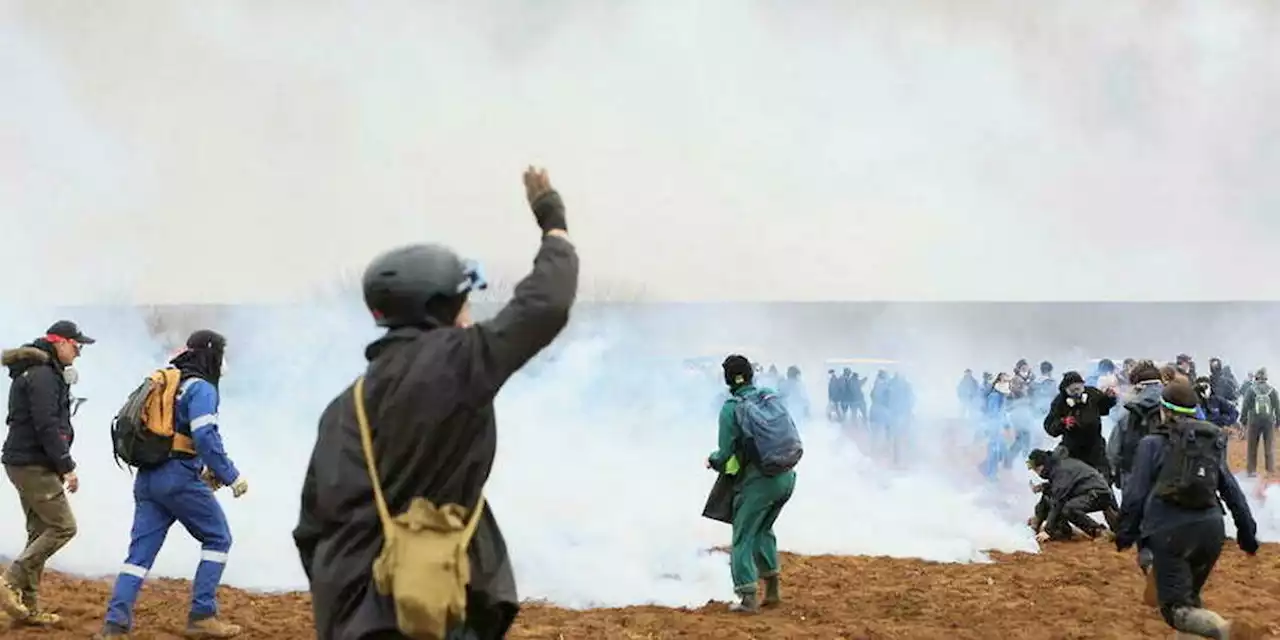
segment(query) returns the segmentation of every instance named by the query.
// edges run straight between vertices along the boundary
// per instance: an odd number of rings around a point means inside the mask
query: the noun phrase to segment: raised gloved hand
[[[247,482],[242,475],[231,486],[234,498],[240,498],[247,492],[249,487]]]
[[[199,478],[215,492],[224,486],[217,479],[212,470],[207,467],[203,467]]]
[[[533,167],[529,167],[524,174],[524,182],[526,189],[526,196],[540,228],[547,233],[554,231],[567,232],[567,224],[564,205],[561,198],[551,185],[549,178],[545,169],[537,169]]]

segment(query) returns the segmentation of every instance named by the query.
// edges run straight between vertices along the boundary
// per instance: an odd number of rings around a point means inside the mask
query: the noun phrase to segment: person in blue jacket
[[[238,635],[241,628],[219,620],[216,593],[233,542],[226,517],[214,494],[215,489],[229,485],[237,499],[248,491],[247,481],[226,454],[218,429],[219,381],[224,372],[225,337],[211,330],[200,330],[190,335],[185,349],[169,363],[181,371],[180,385],[175,403],[175,434],[171,459],[158,467],[138,470],[134,485],[135,510],[128,555],[116,579],[101,638],[126,638],[133,624],[133,611],[140,589],[173,524],[178,521],[202,546],[201,559],[194,576],[187,632],[189,637],[228,638]]]
[[[990,479],[996,477],[998,471],[1008,454],[1008,434],[1011,427],[1006,405],[1012,392],[1012,382],[1008,373],[999,373],[996,378],[991,390],[987,395],[984,406],[982,426],[982,436],[987,448],[987,456],[979,466],[981,474]]]

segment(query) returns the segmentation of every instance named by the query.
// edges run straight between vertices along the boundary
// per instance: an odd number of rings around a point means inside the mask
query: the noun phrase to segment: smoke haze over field
[[[518,174],[527,162],[545,163],[566,194],[589,285],[660,300],[1075,299],[1266,300],[1280,295],[1277,280],[1241,277],[1268,269],[1280,223],[1280,8],[1270,2],[1025,3],[1012,1],[855,3],[703,2],[380,2],[84,3],[11,0],[0,5],[0,75],[9,98],[0,102],[0,199],[11,254],[33,259],[60,253],[23,279],[5,278],[5,293],[55,302],[258,302],[300,298],[395,242],[447,240],[508,280],[526,267],[533,230],[524,212]],[[1223,260],[1190,259],[1220,249]],[[1160,277],[1127,277],[1138,269]]]
[[[906,465],[889,469],[880,453],[836,438],[823,422],[804,424],[807,451],[796,495],[779,522],[780,545],[796,552],[907,555],[950,561],[983,560],[983,550],[1035,550],[1024,523],[1032,504],[1021,469],[993,487],[978,480],[965,432],[953,424],[955,383],[962,368],[1007,370],[1018,357],[1054,359],[1061,371],[1099,357],[1225,356],[1237,371],[1280,362],[1269,335],[1280,319],[1277,305],[646,304],[671,301],[846,300],[1276,300],[1280,289],[1270,267],[1280,222],[1280,7],[1261,0],[1232,3],[818,2],[379,2],[72,3],[0,1],[0,200],[10,276],[0,280],[0,345],[14,347],[66,315],[99,340],[82,358],[75,448],[84,488],[73,500],[82,533],[56,560],[62,569],[111,574],[127,549],[130,477],[111,464],[106,425],[128,393],[189,330],[212,325],[231,339],[221,418],[228,451],[253,486],[242,501],[223,496],[236,541],[226,578],[235,585],[293,589],[304,584],[289,535],[319,412],[363,368],[363,346],[377,335],[349,281],[377,251],[412,240],[443,241],[484,262],[502,295],[528,268],[537,237],[518,176],[528,162],[546,165],[568,201],[570,228],[583,256],[584,297],[647,303],[578,308],[568,333],[499,396],[499,455],[488,493],[513,553],[522,595],[568,604],[695,603],[732,595],[724,557],[705,550],[728,541],[728,528],[697,517],[712,479],[701,465],[713,444],[719,383],[682,370],[681,359],[739,351],[770,364],[801,364],[819,414],[828,357],[895,359],[917,388],[920,416]],[[186,576],[194,569],[197,545],[175,529],[155,572]],[[0,487],[0,554],[11,554],[23,541],[14,492]],[[149,315],[130,304],[226,303],[227,307],[163,312],[171,334],[157,339]],[[1280,486],[1258,512],[1263,540],[1280,541]]]

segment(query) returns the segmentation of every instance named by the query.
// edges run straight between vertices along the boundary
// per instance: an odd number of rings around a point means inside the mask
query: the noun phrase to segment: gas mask
[[[993,385],[994,389],[1003,395],[1009,395],[1011,392],[1011,383],[1007,381],[1002,381]]]
[[[79,379],[78,372],[75,368],[71,366],[63,367],[62,376],[66,384],[69,386],[77,384]]]
[[[228,362],[225,356],[221,360],[219,373],[220,377],[224,377],[228,375],[229,367]]]
[[[1198,386],[1198,390],[1202,398],[1208,398],[1210,394],[1211,390],[1210,385],[1203,384]]]

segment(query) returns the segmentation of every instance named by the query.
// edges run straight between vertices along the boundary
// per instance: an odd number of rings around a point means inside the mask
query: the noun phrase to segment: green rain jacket
[[[739,482],[749,478],[761,475],[760,470],[754,465],[742,463],[743,453],[740,449],[742,432],[737,420],[735,410],[739,398],[757,392],[757,388],[752,385],[744,385],[733,392],[734,398],[727,399],[721,409],[719,417],[718,449],[709,456],[711,467],[721,473],[736,477]],[[769,388],[760,388],[766,393],[775,393]]]

